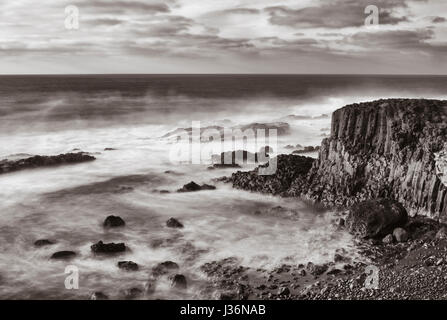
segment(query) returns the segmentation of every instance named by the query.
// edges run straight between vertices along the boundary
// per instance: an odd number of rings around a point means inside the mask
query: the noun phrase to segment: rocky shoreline
[[[333,113],[331,135],[322,142],[317,159],[293,155],[281,155],[277,157],[277,172],[269,176],[258,176],[258,168],[248,172],[239,171],[221,181],[230,182],[235,188],[289,197],[299,197],[348,214],[337,220],[337,225],[358,237],[358,245],[366,262],[348,262],[340,267],[334,267],[340,262],[350,257],[335,257],[333,262],[315,269],[311,262],[298,266],[283,266],[280,271],[267,272],[257,269],[255,285],[237,281],[249,277],[248,272],[237,268],[232,271],[225,270],[226,262],[216,262],[205,269],[218,279],[229,273],[238,275],[229,290],[238,294],[226,295],[221,298],[296,299],[447,299],[447,248],[445,223],[447,215],[447,187],[442,179],[444,173],[439,171],[438,155],[445,151],[447,138],[447,101],[429,100],[389,99],[346,106]],[[367,266],[373,268],[378,284],[371,288],[366,281],[370,281]],[[223,279],[215,281],[223,290],[228,289],[227,281]]]

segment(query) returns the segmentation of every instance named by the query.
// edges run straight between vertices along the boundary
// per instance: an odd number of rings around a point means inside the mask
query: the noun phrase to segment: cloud
[[[368,5],[372,4],[370,0],[336,0],[323,2],[320,6],[313,6],[297,9],[293,9],[286,6],[276,6],[268,7],[264,9],[270,16],[269,20],[272,24],[292,27],[309,28],[336,28],[359,27],[363,25],[366,17],[365,9]],[[394,9],[405,8],[406,4],[404,0],[376,0],[374,3],[379,9],[380,24],[387,25],[394,25],[408,20],[405,16],[397,16]]]

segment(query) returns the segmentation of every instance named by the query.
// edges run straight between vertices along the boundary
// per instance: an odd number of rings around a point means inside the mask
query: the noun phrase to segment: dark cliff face
[[[392,198],[402,203],[411,215],[419,214],[447,221],[447,189],[436,170],[435,155],[447,147],[447,101],[402,99],[391,99],[351,105],[335,111],[332,117],[331,137],[323,140],[318,159],[313,165],[307,176],[307,184],[298,181],[290,186],[289,195],[306,197],[330,205],[348,206],[359,201],[381,197]]]

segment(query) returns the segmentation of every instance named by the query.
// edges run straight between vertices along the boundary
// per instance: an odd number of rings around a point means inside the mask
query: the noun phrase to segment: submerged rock
[[[134,262],[130,261],[119,261],[117,264],[117,266],[121,269],[128,271],[137,271],[139,268],[138,264]]]
[[[216,163],[206,169],[210,170],[219,169],[236,168],[241,168],[241,166],[240,165],[235,163],[233,164],[226,164]]]
[[[55,156],[41,156],[39,155],[15,161],[10,161],[8,160],[0,162],[0,174],[5,173],[26,169],[42,167],[56,166],[58,165],[79,163],[83,162],[92,161],[96,159],[95,157],[86,154],[82,152],[72,153],[62,154]]]
[[[166,223],[167,227],[174,228],[182,228],[184,227],[182,223],[180,223],[177,219],[173,218],[170,218]]]
[[[55,252],[51,257],[51,259],[70,259],[75,257],[76,255],[77,254],[73,251],[58,251],[60,252]]]
[[[99,253],[110,254],[114,253],[123,252],[127,249],[124,243],[104,243],[101,241],[97,242],[99,243],[94,244],[91,246],[91,250],[95,253]]]
[[[34,243],[35,246],[40,247],[54,244],[55,243],[47,239],[38,239],[40,240],[36,240]]]
[[[349,213],[346,219],[346,225],[349,232],[363,238],[380,238],[392,233],[395,228],[405,225],[408,218],[406,210],[399,202],[389,199],[377,199],[375,200],[368,200],[354,205],[350,208]]]
[[[107,300],[110,298],[107,295],[102,292],[95,292],[91,294],[90,299],[91,300]]]
[[[179,289],[186,289],[187,287],[187,281],[185,276],[181,274],[176,274],[169,277],[169,278],[171,282],[171,287]]]
[[[174,270],[178,270],[179,268],[178,264],[174,262],[170,261],[167,261],[160,263],[152,269],[154,276],[158,276],[166,274]]]
[[[204,184],[201,186],[196,183],[193,181],[189,182],[191,183],[186,184],[180,189],[177,190],[177,192],[194,192],[204,190],[212,190],[217,189],[215,188],[217,187],[205,184]]]
[[[120,227],[125,225],[125,221],[120,217],[111,215],[106,218],[103,224],[104,227],[109,228],[116,227]]]

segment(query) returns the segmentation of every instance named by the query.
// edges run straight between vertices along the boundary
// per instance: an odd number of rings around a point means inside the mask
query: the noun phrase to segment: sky
[[[237,73],[309,74],[447,74],[447,0],[281,0],[277,1],[255,0],[10,0],[0,1],[0,74],[88,74],[111,73]],[[374,4],[379,10],[379,24],[365,26],[365,8]],[[66,13],[66,6],[75,6],[79,11],[79,29],[66,28],[66,20],[72,22],[70,13]]]

